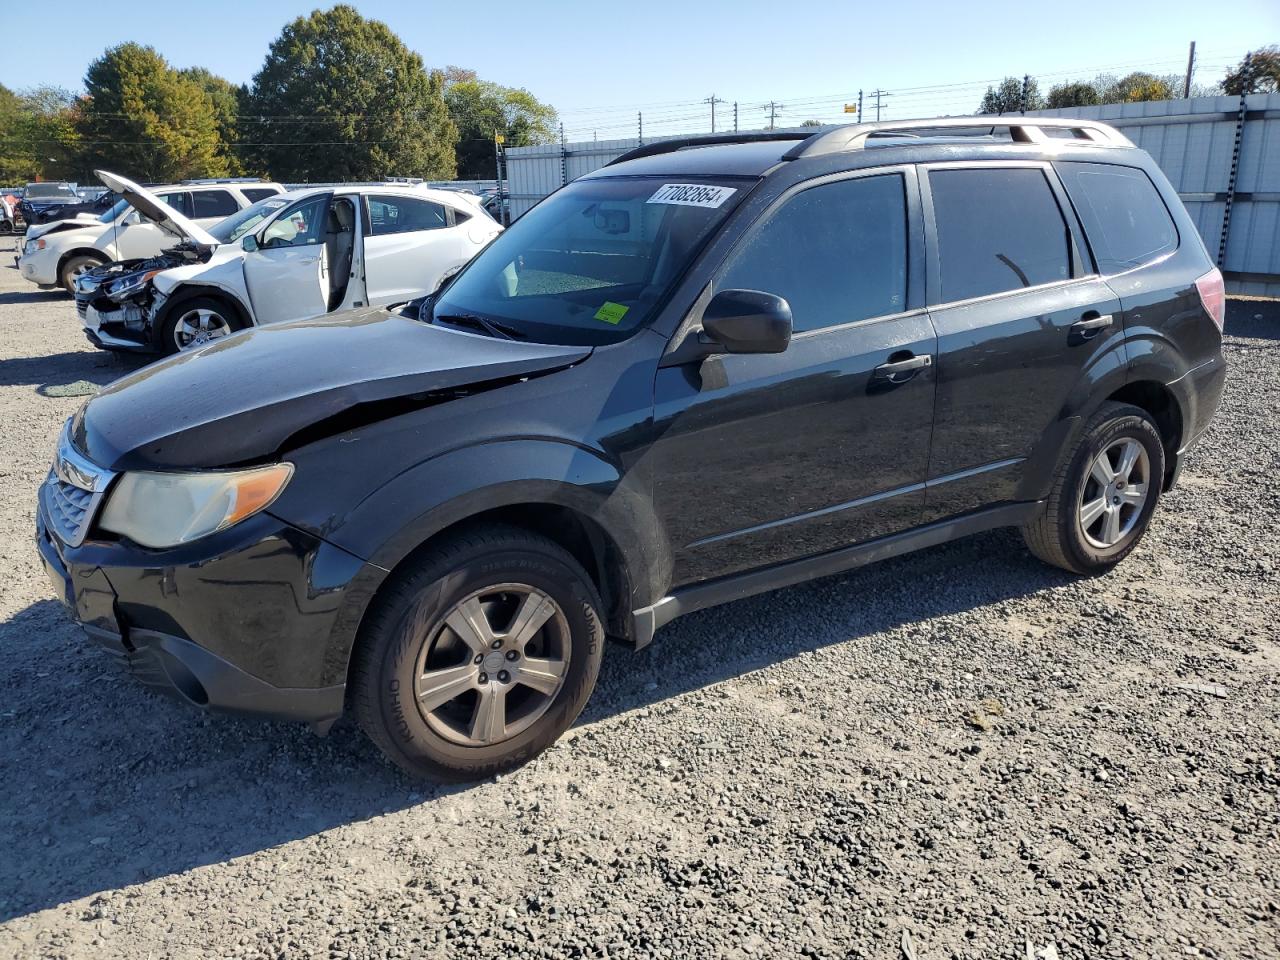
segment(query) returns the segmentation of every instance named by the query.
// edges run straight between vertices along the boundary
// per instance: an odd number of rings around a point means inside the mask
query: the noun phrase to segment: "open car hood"
[[[164,232],[179,240],[186,240],[202,246],[217,246],[219,241],[201,227],[162,201],[144,188],[127,179],[104,170],[94,170],[97,177],[110,189],[122,196],[142,217],[155,224]]]
[[[302,430],[368,404],[547,373],[570,366],[590,355],[591,348],[501,340],[432,326],[375,307],[327,317],[259,327],[147,366],[103,388],[72,421],[75,444],[96,463],[109,468],[162,470],[228,467],[275,456]]]

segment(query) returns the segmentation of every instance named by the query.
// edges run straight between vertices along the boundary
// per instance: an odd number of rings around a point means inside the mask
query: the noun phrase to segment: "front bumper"
[[[142,334],[126,330],[122,324],[106,319],[85,297],[77,295],[76,306],[86,337],[94,346],[105,349],[118,350],[147,353],[155,352],[154,344]]]
[[[119,541],[90,539],[77,548],[67,545],[51,531],[43,494],[37,520],[37,548],[56,595],[93,641],[113,654],[138,680],[196,706],[213,710],[306,721],[323,727],[343,713],[346,667],[360,616],[371,592],[362,586],[368,566],[358,558],[264,513],[204,540],[167,551],[150,551]]]
[[[57,284],[56,269],[56,263],[51,265],[44,262],[49,258],[41,256],[37,254],[23,254],[17,259],[17,264],[20,275],[26,280],[43,287],[53,286]]]

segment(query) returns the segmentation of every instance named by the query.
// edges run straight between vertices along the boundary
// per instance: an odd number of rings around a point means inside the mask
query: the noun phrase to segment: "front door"
[[[743,239],[713,282],[715,289],[753,288],[785,297],[793,310],[794,336],[786,352],[770,355],[717,355],[700,362],[660,368],[656,382],[655,425],[659,437],[651,451],[655,502],[675,554],[674,586],[827,551],[911,527],[919,522],[933,413],[935,336],[923,309],[923,285],[910,275],[921,264],[923,247],[914,175],[909,169],[829,181],[797,190],[772,209]]]
[[[1052,169],[1043,163],[939,164],[921,172],[925,210],[934,225],[929,258],[930,313],[938,336],[937,406],[925,515],[932,520],[1024,497],[1020,488],[1031,457],[1050,432],[1059,428],[1071,394],[1093,363],[1122,364],[1121,351],[1110,349],[1121,335],[1118,300],[1108,285],[1094,273],[1069,204]]]
[[[282,211],[261,233],[258,250],[243,253],[245,278],[257,322],[263,324],[317,316],[327,311],[329,290],[326,266],[326,228],[329,193],[303,199]]]

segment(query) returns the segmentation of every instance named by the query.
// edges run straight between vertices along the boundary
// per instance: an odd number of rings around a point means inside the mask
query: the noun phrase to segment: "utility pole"
[[[876,122],[879,122],[881,118],[882,100],[891,95],[890,93],[878,88],[868,95],[875,98]]]
[[[863,90],[859,88],[858,97],[858,107],[857,122],[861,123],[865,121],[865,116],[863,112]]]
[[[710,103],[711,113],[711,132],[716,133],[716,127],[715,112],[716,104],[726,102],[720,98],[713,94],[702,102]]]
[[[767,105],[770,117],[769,122],[769,129],[771,130],[775,129],[776,114],[780,108],[780,104],[774,101],[770,101]]]
[[[642,112],[638,112],[638,139],[641,145],[643,145],[643,121]]]
[[[733,105],[734,133],[738,132],[739,128],[738,106],[738,102],[734,100]]]
[[[1020,114],[1025,114],[1028,106],[1030,78],[1028,74],[1024,74],[1021,93],[1020,104]]]
[[[1184,86],[1184,99],[1190,98],[1192,81],[1195,63],[1195,58],[1196,42],[1191,40],[1190,44],[1188,61]]]

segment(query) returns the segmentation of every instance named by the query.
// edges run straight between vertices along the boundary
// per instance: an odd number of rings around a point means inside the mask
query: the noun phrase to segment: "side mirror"
[[[793,323],[791,308],[785,299],[765,292],[739,289],[729,289],[717,293],[706,307],[702,319],[704,334],[730,354],[779,353],[786,351],[791,338]]]
[[[243,251],[251,253],[255,252],[259,249],[259,245],[256,236],[252,234],[247,234],[241,238],[241,246]]]

